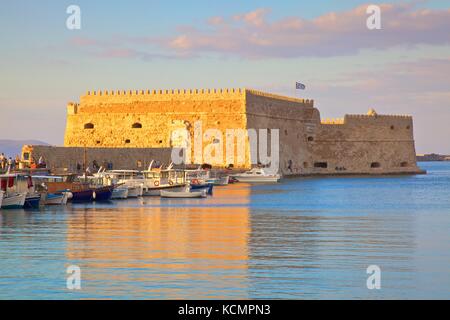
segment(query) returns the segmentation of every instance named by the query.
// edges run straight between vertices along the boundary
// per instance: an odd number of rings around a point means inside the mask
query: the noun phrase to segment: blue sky
[[[40,139],[55,144],[62,144],[65,124],[65,106],[68,101],[77,101],[86,90],[122,89],[250,87],[276,93],[314,98],[323,118],[341,117],[346,113],[364,113],[371,107],[385,114],[410,114],[414,116],[417,152],[450,152],[449,134],[450,106],[450,38],[449,33],[450,1],[374,1],[382,6],[382,31],[368,31],[365,27],[366,14],[360,11],[368,3],[361,1],[247,1],[243,2],[177,1],[18,1],[4,1],[0,15],[0,70],[2,74],[0,78],[0,125],[3,139]],[[65,25],[67,17],[66,9],[71,3],[81,6],[82,30],[68,30]],[[293,90],[295,80],[307,84],[307,90],[300,93]]]

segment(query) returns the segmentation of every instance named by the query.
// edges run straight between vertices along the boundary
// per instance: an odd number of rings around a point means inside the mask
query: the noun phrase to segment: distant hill
[[[33,145],[50,145],[47,143],[42,141],[36,140],[1,140],[0,138],[0,154],[3,153],[7,156],[10,157],[14,157],[17,155],[21,155],[22,146],[26,144]]]

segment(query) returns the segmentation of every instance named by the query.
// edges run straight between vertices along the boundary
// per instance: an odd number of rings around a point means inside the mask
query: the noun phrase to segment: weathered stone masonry
[[[218,129],[225,133],[227,129],[279,129],[280,143],[280,170],[284,175],[296,174],[300,175],[313,174],[374,174],[397,173],[417,173],[421,170],[416,166],[412,118],[408,116],[396,116],[378,115],[373,111],[366,115],[346,115],[343,119],[333,120],[321,120],[319,110],[314,107],[314,101],[280,96],[247,89],[208,90],[108,91],[89,92],[80,98],[80,103],[69,103],[65,139],[65,147],[126,148],[173,148],[176,144],[171,139],[171,131],[181,128],[189,130],[193,140],[194,123],[201,120],[203,132],[210,128]],[[234,166],[248,168],[251,164],[250,153],[247,145],[245,165],[235,162]],[[224,166],[228,165],[225,160],[213,165]],[[212,141],[203,141],[204,147]]]

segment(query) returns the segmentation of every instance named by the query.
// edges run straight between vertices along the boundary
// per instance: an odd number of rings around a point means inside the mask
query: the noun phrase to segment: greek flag
[[[303,84],[298,82],[296,82],[296,89],[303,90],[307,89],[305,88],[307,87]]]

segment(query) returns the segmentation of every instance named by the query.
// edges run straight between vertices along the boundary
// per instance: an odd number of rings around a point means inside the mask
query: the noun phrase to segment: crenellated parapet
[[[354,114],[349,114],[344,116],[346,117],[344,118],[359,119],[412,119],[412,116],[408,115],[374,115]]]
[[[307,107],[314,107],[314,100],[295,98],[279,95],[262,92],[257,90],[242,88],[222,88],[218,89],[157,89],[149,90],[109,90],[87,91],[85,95],[81,97],[80,102],[82,104],[113,103],[119,103],[135,101],[145,101],[194,100],[216,100],[239,99],[245,99],[248,94],[273,99],[299,103]]]
[[[237,99],[243,99],[245,91],[243,88],[223,88],[219,89],[179,89],[127,90],[111,90],[89,91],[80,99],[81,104],[110,103],[119,103],[135,101],[148,101],[191,100],[195,99],[200,100]]]

